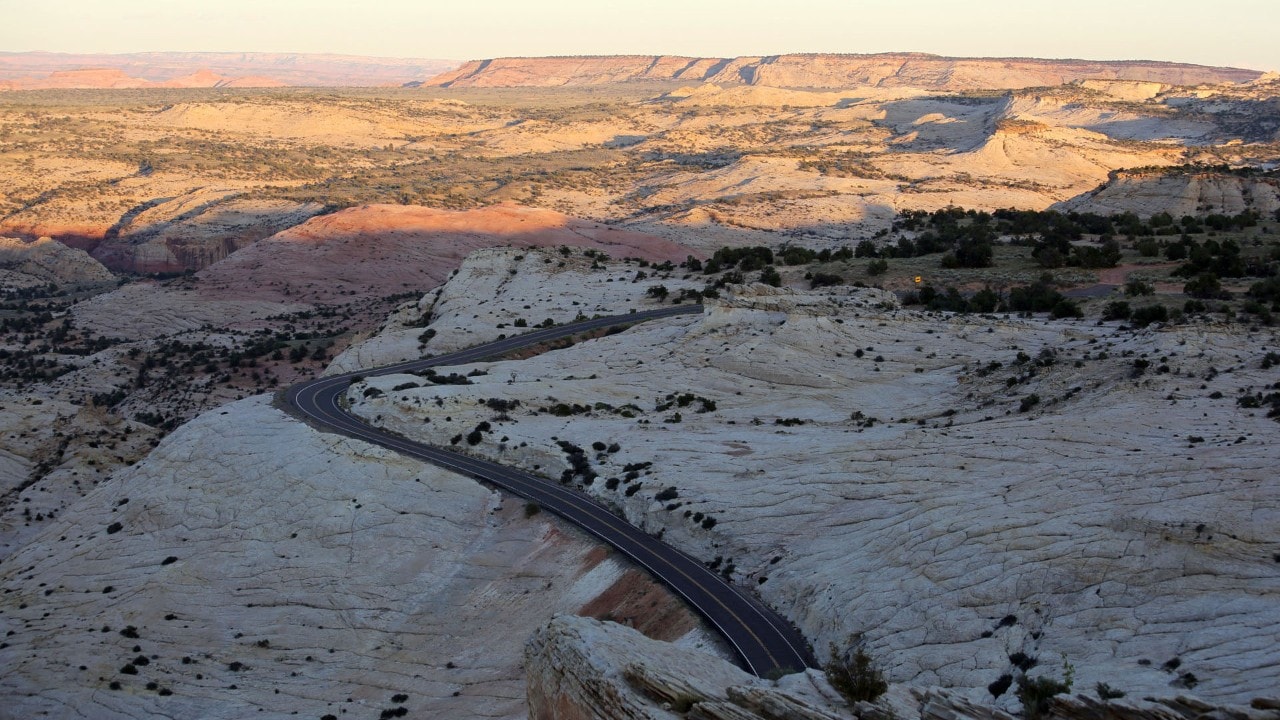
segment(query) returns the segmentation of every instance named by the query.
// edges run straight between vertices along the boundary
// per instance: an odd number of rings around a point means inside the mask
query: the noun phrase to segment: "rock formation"
[[[103,240],[92,247],[91,254],[107,266],[120,271],[138,273],[170,273],[201,270],[225,258],[233,252],[276,233],[301,223],[324,210],[318,203],[239,199],[240,192],[225,188],[200,188],[173,198],[160,200],[128,214],[104,234]]]
[[[254,295],[289,302],[304,298],[332,298],[341,295],[374,295],[405,288],[431,287],[445,280],[467,254],[477,249],[497,245],[524,247],[557,247],[562,245],[597,250],[615,257],[632,256],[654,261],[683,260],[691,251],[669,240],[568,217],[554,211],[502,205],[460,212],[414,206],[376,205],[352,208],[313,219],[246,248],[205,271],[201,279],[207,286],[244,289]]]
[[[340,715],[371,716],[403,706],[422,717],[523,717],[525,679],[519,665],[523,643],[550,613],[587,611],[617,617],[663,618],[654,631],[659,637],[711,648],[691,617],[661,589],[633,575],[586,539],[474,482],[338,436],[321,434],[270,407],[269,398],[259,397],[214,410],[165,439],[145,461],[104,481],[40,529],[21,549],[0,561],[1,693],[6,699],[3,715],[18,717],[75,713],[104,719],[173,716],[240,719],[262,710],[270,717]]]
[[[1061,210],[1111,214],[1131,212],[1144,217],[1163,212],[1178,218],[1187,215],[1199,216],[1215,213],[1235,215],[1246,210],[1253,210],[1265,215],[1271,215],[1280,209],[1280,177],[1240,175],[1206,169],[1202,171],[1162,172],[1115,172],[1107,182],[1096,189],[1058,205]]]
[[[443,87],[549,87],[604,84],[650,80],[685,81],[812,88],[887,87],[912,87],[949,91],[1050,86],[1085,80],[1127,80],[1182,85],[1251,81],[1263,75],[1258,71],[1160,62],[1053,60],[1014,58],[955,58],[913,53],[887,53],[874,55],[797,54],[763,57],[703,58],[664,56],[620,56],[501,58],[473,61],[430,79],[427,84]]]
[[[1014,716],[990,705],[971,702],[947,689],[892,686],[875,701],[846,702],[818,671],[810,671],[770,681],[751,676],[720,659],[652,640],[624,627],[580,617],[560,616],[538,630],[525,649],[530,720],[652,720],[676,718],[695,720],[836,720],[847,717],[868,720],[1012,720]],[[1280,716],[1280,701],[1268,698],[1248,706],[1212,705],[1184,695],[1160,700],[1132,698],[1103,700],[1082,693],[1053,696],[1045,716],[1059,720],[1189,720],[1212,717],[1240,720],[1274,720]]]
[[[41,282],[51,282],[59,285],[110,281],[115,278],[108,269],[81,250],[72,248],[46,237],[31,241],[12,238],[0,237],[0,270],[6,274],[5,285],[28,285]]]
[[[809,293],[750,286],[709,305],[703,319],[664,321],[526,360],[480,364],[448,371],[475,375],[469,385],[423,385],[420,377],[371,378],[350,393],[354,410],[372,423],[441,445],[487,421],[491,426],[469,450],[556,476],[569,467],[561,443],[620,445],[619,453],[594,455],[595,482],[578,484],[631,519],[749,585],[799,625],[820,652],[859,636],[895,682],[956,687],[969,700],[991,702],[1000,678],[1036,664],[1036,672],[1062,674],[1069,661],[1082,688],[1104,681],[1132,695],[1161,697],[1188,690],[1213,701],[1244,703],[1270,690],[1280,664],[1277,608],[1266,599],[1274,587],[1275,521],[1273,420],[1237,405],[1235,398],[1275,379],[1262,360],[1276,339],[1238,326],[1192,325],[1130,334],[1105,325],[1013,318],[933,317],[899,310],[878,292]],[[556,282],[509,275],[496,263],[483,290],[472,271],[468,295],[496,300],[432,309],[431,327],[477,326],[493,337],[521,318],[538,320],[554,300],[536,289]],[[519,400],[521,411],[499,420],[482,402],[491,396]],[[602,288],[618,287],[620,268],[599,270]]]

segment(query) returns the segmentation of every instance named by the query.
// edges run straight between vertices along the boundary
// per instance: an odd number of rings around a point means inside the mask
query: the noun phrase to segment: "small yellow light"
[[[914,281],[917,285],[918,284],[922,283],[922,276],[916,276],[914,277]]]

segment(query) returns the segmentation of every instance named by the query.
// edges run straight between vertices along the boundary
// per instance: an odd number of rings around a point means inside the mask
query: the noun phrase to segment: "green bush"
[[[1118,320],[1128,320],[1132,314],[1132,310],[1128,302],[1124,301],[1113,301],[1106,306],[1103,314],[1102,319],[1107,321]]]
[[[838,653],[833,643],[830,648],[832,659],[824,669],[827,678],[831,685],[852,705],[862,701],[873,702],[887,691],[888,684],[883,675],[863,648],[859,647],[843,654]]]
[[[1131,297],[1145,295],[1150,295],[1154,294],[1155,290],[1154,286],[1148,283],[1135,279],[1131,279],[1126,282],[1125,289],[1125,295]]]
[[[841,276],[837,274],[819,272],[813,274],[810,279],[812,289],[823,287],[833,286],[843,284],[844,280]]]
[[[1096,686],[1096,691],[1100,699],[1107,700],[1119,699],[1125,696],[1124,692],[1113,688],[1105,682],[1098,682]]]
[[[1023,719],[1028,720],[1036,720],[1048,712],[1052,697],[1069,692],[1072,684],[1069,676],[1062,681],[1045,676],[1029,679],[1025,675],[1018,677],[1016,695],[1023,707]]]
[[[1208,299],[1222,298],[1225,294],[1228,299],[1230,295],[1224,293],[1218,276],[1213,273],[1202,273],[1185,284],[1183,289],[1184,293],[1195,298]]]
[[[1154,322],[1167,322],[1169,317],[1167,308],[1162,305],[1151,305],[1135,309],[1130,318],[1134,325],[1144,327]]]

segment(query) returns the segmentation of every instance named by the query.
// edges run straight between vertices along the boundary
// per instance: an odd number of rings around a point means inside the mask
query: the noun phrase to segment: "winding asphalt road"
[[[615,327],[653,319],[702,312],[701,305],[681,305],[623,315],[594,318],[502,339],[450,354],[318,379],[289,387],[284,396],[286,404],[313,425],[374,444],[489,483],[534,502],[614,547],[668,586],[722,633],[738,654],[746,669],[761,677],[818,666],[801,635],[787,621],[734,586],[695,559],[638,529],[595,501],[554,481],[514,468],[440,448],[418,443],[370,426],[343,410],[340,401],[354,378],[413,372],[436,366],[464,364],[494,358],[514,350],[592,330]]]

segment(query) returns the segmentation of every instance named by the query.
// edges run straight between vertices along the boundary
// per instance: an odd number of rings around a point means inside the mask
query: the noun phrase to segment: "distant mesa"
[[[1247,83],[1262,77],[1261,71],[1153,61],[1103,61],[1014,58],[956,58],[914,53],[864,54],[794,54],[762,57],[702,58],[671,56],[610,56],[501,58],[471,61],[431,79],[425,84],[438,87],[548,87],[600,85],[623,82],[672,81],[799,88],[908,87],[947,91],[1053,86],[1082,81],[1132,81],[1183,86],[1226,82]]]
[[[798,54],[720,58],[656,55],[497,58],[458,63],[446,60],[275,53],[179,53],[75,54],[33,53],[0,53],[0,90],[103,88],[208,88],[212,87],[349,86],[479,88],[512,87],[570,87],[653,81],[822,89],[859,87],[910,88],[949,92],[1053,86],[1076,82],[1104,83],[1123,81],[1179,86],[1256,81],[1265,76],[1257,70],[1150,61],[1103,61],[1018,58],[956,58],[917,53],[851,54]],[[1151,92],[1150,88],[1126,88],[1128,92]]]
[[[324,54],[275,53],[178,53],[170,52],[119,54],[0,53],[0,90],[259,87],[304,86],[334,87],[341,86],[399,86],[424,80],[456,66],[456,61],[410,58],[382,58]]]

